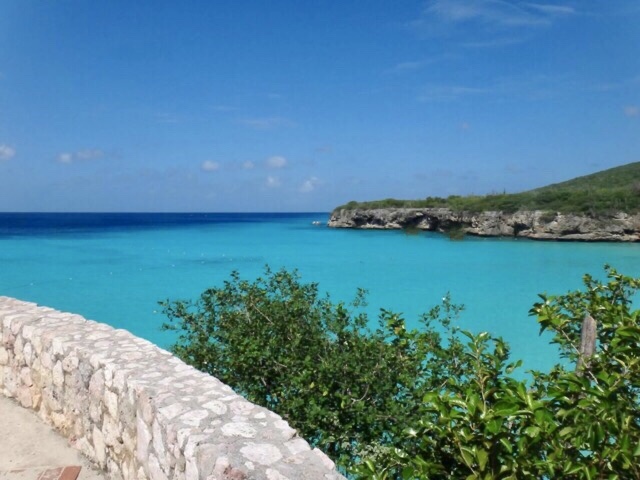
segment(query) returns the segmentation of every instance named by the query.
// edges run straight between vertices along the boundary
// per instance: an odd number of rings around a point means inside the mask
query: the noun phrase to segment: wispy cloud
[[[12,159],[15,156],[16,152],[15,148],[12,147],[5,144],[0,144],[0,161]]]
[[[525,3],[524,5],[530,9],[537,10],[546,15],[554,16],[573,15],[577,13],[574,7],[566,5],[538,4],[540,3]]]
[[[309,193],[313,191],[319,186],[321,185],[321,180],[314,176],[311,177],[303,181],[304,182],[300,185],[299,190],[301,193]]]
[[[575,8],[567,4],[558,4],[526,2],[515,0],[430,0],[426,5],[417,19],[409,23],[409,27],[420,35],[452,37],[458,39],[460,47],[469,48],[497,48],[520,43],[533,37],[533,32],[552,25],[561,20],[578,14]]]
[[[415,71],[421,69],[426,66],[427,62],[423,60],[419,60],[415,61],[411,61],[401,62],[393,66],[389,71],[391,73],[401,73]]]
[[[477,87],[458,85],[429,85],[424,87],[417,99],[422,102],[447,101],[455,100],[461,97],[485,94],[490,92],[490,88]]]
[[[279,169],[283,168],[287,165],[287,161],[285,157],[281,156],[271,156],[266,160],[266,164],[268,168],[275,169]]]
[[[317,147],[313,150],[318,153],[330,153],[334,150],[333,149],[331,145],[324,145]]]
[[[640,108],[636,105],[629,105],[624,107],[624,112],[627,117],[636,117],[640,115]]]
[[[201,170],[207,172],[211,172],[219,170],[221,165],[217,162],[209,160],[202,162],[201,166]]]
[[[635,76],[608,82],[603,82],[591,85],[587,89],[592,91],[605,92],[627,89],[632,88],[637,88],[640,84],[640,75]]]
[[[295,125],[292,121],[286,118],[277,116],[271,116],[273,117],[250,118],[246,118],[239,120],[239,123],[247,127],[258,130],[271,130],[279,128],[287,127],[291,127]]]
[[[509,37],[497,38],[485,40],[481,40],[467,41],[460,43],[460,46],[471,49],[496,48],[509,46],[519,44],[525,41],[528,38],[523,36],[524,37]]]
[[[498,78],[489,83],[480,85],[438,84],[432,84],[424,86],[417,96],[417,100],[421,102],[443,102],[483,96],[507,98],[517,98],[527,100],[537,100],[553,98],[568,92],[574,91],[580,87],[570,75],[521,75],[517,76]]]
[[[101,150],[97,149],[85,149],[74,152],[63,152],[57,155],[57,160],[59,163],[68,164],[74,163],[78,161],[87,161],[96,160],[104,157],[105,153]]]
[[[250,170],[255,168],[255,165],[253,161],[244,161],[241,166],[243,170]]]
[[[220,112],[231,112],[236,111],[236,108],[228,105],[215,105],[212,107],[213,111]]]
[[[162,112],[155,115],[157,123],[174,124],[180,123],[182,122],[182,118],[178,115],[172,113]]]
[[[450,23],[480,23],[485,25],[504,28],[548,26],[559,17],[576,14],[575,9],[566,5],[556,5],[536,3],[525,3],[503,0],[434,0],[429,3],[423,12],[422,21],[426,22],[435,20]]]
[[[266,179],[265,185],[269,188],[277,188],[281,186],[281,181],[278,177],[269,175]]]
[[[446,53],[445,54],[437,55],[427,58],[413,60],[400,62],[395,65],[386,71],[386,73],[393,74],[401,74],[408,73],[420,70],[434,64],[457,58],[457,55]]]

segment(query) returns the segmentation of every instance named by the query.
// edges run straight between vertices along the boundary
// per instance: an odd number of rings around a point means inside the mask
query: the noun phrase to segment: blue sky
[[[346,201],[520,191],[626,163],[640,161],[640,3],[635,0],[583,1],[430,0],[306,1],[271,0],[149,1],[0,0],[0,211],[327,211]]]

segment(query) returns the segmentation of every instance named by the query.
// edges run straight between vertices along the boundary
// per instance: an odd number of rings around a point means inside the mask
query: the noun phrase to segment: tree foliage
[[[170,322],[165,326],[180,333],[173,352],[189,363],[221,379],[251,400],[280,413],[313,444],[324,450],[355,477],[375,479],[535,479],[546,478],[593,479],[640,478],[640,337],[639,312],[631,309],[640,281],[607,268],[608,281],[604,283],[585,275],[585,289],[558,296],[542,296],[530,312],[558,346],[561,362],[548,372],[533,372],[528,380],[512,375],[521,362],[511,361],[507,343],[486,333],[459,332],[452,322],[461,309],[445,297],[442,304],[423,316],[420,329],[407,329],[401,315],[382,309],[375,330],[370,329],[362,290],[351,304],[335,303],[320,294],[317,284],[303,284],[296,272],[267,270],[264,276],[253,281],[242,280],[236,272],[222,287],[209,289],[196,301],[162,302]],[[586,312],[595,317],[598,325],[595,353],[576,371],[580,341],[580,327]]]
[[[319,293],[317,283],[303,284],[296,272],[272,271],[267,267],[264,276],[253,281],[243,280],[236,271],[222,287],[207,289],[197,301],[161,302],[170,321],[164,327],[180,333],[172,352],[189,364],[218,378],[252,401],[279,413],[307,439],[344,466],[350,466],[363,455],[376,455],[393,444],[394,440],[421,408],[423,395],[452,376],[459,376],[464,368],[457,360],[461,345],[452,334],[450,320],[460,310],[445,298],[443,305],[423,316],[421,329],[407,330],[401,315],[385,310],[380,311],[377,330],[371,331],[368,327],[370,320],[362,308],[365,304],[365,292],[360,290],[352,304],[336,303]],[[448,331],[450,337],[445,348],[441,334]]]

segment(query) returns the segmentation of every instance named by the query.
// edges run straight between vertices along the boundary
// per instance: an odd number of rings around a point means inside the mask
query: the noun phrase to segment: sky
[[[636,0],[427,0],[269,0],[93,1],[67,0],[0,0],[0,211],[158,211],[162,212],[327,211],[348,201],[522,191],[640,160],[640,3]]]

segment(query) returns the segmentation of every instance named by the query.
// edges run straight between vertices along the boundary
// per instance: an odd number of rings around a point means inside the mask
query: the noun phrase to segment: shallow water
[[[171,343],[171,334],[159,330],[164,319],[157,304],[158,300],[196,298],[205,288],[221,284],[233,269],[248,277],[256,277],[267,263],[273,267],[297,268],[305,281],[314,281],[336,299],[350,300],[359,286],[369,290],[369,311],[374,318],[381,307],[403,312],[410,326],[418,326],[418,316],[439,302],[448,291],[454,302],[464,304],[466,308],[458,323],[462,328],[502,335],[511,345],[514,358],[524,359],[526,368],[546,369],[558,360],[547,338],[539,338],[536,320],[527,314],[539,293],[559,294],[580,287],[584,272],[603,278],[603,264],[610,264],[623,273],[640,277],[640,251],[637,244],[624,244],[539,242],[525,240],[468,238],[461,242],[433,233],[410,235],[397,231],[370,231],[330,229],[311,225],[312,220],[327,221],[328,214],[0,214],[0,293],[75,313],[128,330],[165,347]]]

